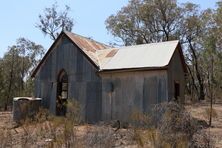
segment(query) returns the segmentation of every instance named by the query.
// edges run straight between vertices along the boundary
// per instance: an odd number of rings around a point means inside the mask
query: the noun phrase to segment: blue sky
[[[1,2],[0,9],[0,57],[2,57],[7,50],[7,47],[13,45],[19,37],[24,37],[30,39],[30,40],[42,45],[47,49],[49,48],[52,42],[49,38],[44,36],[35,26],[38,21],[38,15],[43,12],[44,7],[49,7],[56,1],[54,0],[7,0]],[[114,41],[114,39],[107,31],[104,23],[107,17],[111,15],[116,13],[122,7],[128,3],[128,0],[56,0],[61,10],[65,5],[69,5],[71,8],[70,16],[74,17],[75,23],[73,30],[74,32],[84,36],[91,37],[96,40],[108,44]],[[211,8],[215,7],[216,0],[189,0],[192,2],[200,5],[203,9],[207,8]],[[179,0],[180,4],[188,1],[186,0]]]

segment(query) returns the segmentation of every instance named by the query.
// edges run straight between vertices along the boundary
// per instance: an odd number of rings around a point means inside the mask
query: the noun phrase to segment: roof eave
[[[64,32],[61,32],[59,35],[50,47],[49,49],[44,56],[40,62],[34,70],[31,75],[31,78],[34,78],[39,69],[46,59],[51,52],[54,48],[57,43],[64,34]]]
[[[143,71],[153,71],[162,70],[166,70],[168,69],[168,65],[161,67],[149,67],[135,68],[126,68],[112,69],[103,69],[98,71],[98,73],[102,73],[100,74],[105,73],[115,73],[128,72]]]
[[[188,73],[186,61],[185,63],[185,59],[182,48],[180,43],[178,43],[177,47],[179,48],[179,52],[182,63],[183,69],[186,74]]]

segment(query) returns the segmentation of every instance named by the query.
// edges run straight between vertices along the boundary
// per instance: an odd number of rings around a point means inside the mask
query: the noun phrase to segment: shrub
[[[191,145],[191,147],[198,148],[209,148],[213,147],[214,143],[214,142],[210,136],[210,134],[203,130],[202,130],[200,131],[199,131],[193,135]]]
[[[80,106],[78,102],[74,100],[67,102],[67,112],[65,117],[54,117],[50,119],[49,125],[50,129],[49,127],[52,136],[53,142],[53,147],[70,147],[78,145],[79,141],[79,139],[77,139],[77,132],[75,126],[79,124],[81,120],[80,109],[81,111]]]
[[[72,124],[80,124],[81,120],[81,108],[79,102],[74,99],[69,99],[72,101],[68,101],[67,104],[67,109],[66,118],[70,121],[74,123]]]
[[[135,110],[135,108],[132,112],[131,116],[130,114],[130,119],[133,126],[139,128],[137,127],[144,128],[149,128],[151,124],[150,114],[149,116],[149,114],[145,114],[139,111],[140,110]]]
[[[103,127],[105,126],[101,126],[99,127],[95,127],[95,129],[88,129],[87,133],[84,137],[83,139],[85,139],[85,143],[84,141],[85,147],[94,147],[92,148],[103,147],[110,148],[115,146],[115,138],[114,133],[115,135],[114,131],[109,128]]]
[[[186,111],[184,107],[180,105],[175,102],[168,102],[166,103],[159,104],[154,107],[153,112],[152,121],[156,124],[156,128],[157,128],[160,134],[160,140],[164,142],[162,143],[168,144],[172,146],[177,146],[177,147],[183,143],[183,145],[188,145],[188,143],[195,132],[196,130],[195,122],[194,121],[190,114]]]

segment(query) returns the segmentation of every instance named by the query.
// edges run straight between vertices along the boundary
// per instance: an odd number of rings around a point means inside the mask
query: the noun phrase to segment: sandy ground
[[[222,103],[218,103],[213,105],[214,110],[216,111],[217,117],[213,118],[212,123],[212,127],[203,130],[206,130],[210,136],[214,140],[215,144],[215,147],[220,148],[222,148]],[[196,119],[205,120],[208,124],[209,120],[207,116],[206,110],[210,108],[209,104],[203,103],[199,103],[195,105],[187,105],[186,107],[187,111],[189,111],[193,117],[198,118]]]
[[[44,147],[48,143],[46,142],[52,140],[46,135],[42,137],[36,137],[37,129],[38,124],[25,129],[21,127],[12,128],[16,126],[15,125],[12,120],[12,116],[11,112],[0,112],[0,137],[2,142],[2,138],[3,136],[8,134],[5,132],[10,131],[11,136],[11,140],[10,138],[8,138],[11,142],[12,147],[24,147],[21,145],[19,146],[22,136],[23,138],[27,131],[28,132],[30,137],[26,137],[35,139],[35,144],[31,146],[34,147]],[[207,132],[213,140],[215,144],[215,147],[220,148],[222,148],[222,104],[214,104],[213,107],[217,113],[217,117],[213,119],[212,126],[211,128],[204,129],[202,129],[207,131]],[[115,145],[117,147],[137,147],[135,141],[133,141],[132,136],[132,131],[127,129],[122,129],[116,133],[114,133],[115,129],[108,127],[103,127],[107,130],[105,134],[104,133],[105,136],[107,132],[110,132],[110,134],[115,134]],[[186,105],[186,109],[190,112],[192,116],[196,118],[201,120],[205,120],[208,124],[208,120],[206,114],[206,109],[209,108],[209,104],[203,103],[198,103],[200,104],[192,105]],[[75,127],[78,136],[86,136],[90,134],[91,133],[89,132],[102,127],[90,125],[85,125],[81,126],[77,126]],[[43,123],[46,125],[41,126],[47,128],[47,123]],[[10,145],[6,145],[3,147],[11,147]],[[104,139],[108,137],[100,137]],[[38,146],[34,145],[38,143]],[[42,129],[44,132],[44,128]],[[83,139],[87,139],[87,136],[86,138]]]

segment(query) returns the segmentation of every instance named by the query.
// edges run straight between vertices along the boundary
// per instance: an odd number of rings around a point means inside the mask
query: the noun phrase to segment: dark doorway
[[[67,107],[68,91],[68,76],[66,72],[64,71],[66,70],[61,70],[61,71],[58,76],[57,83],[57,91],[56,108],[56,115],[60,116],[64,116],[66,115]]]
[[[174,85],[175,90],[174,94],[175,92],[174,96],[176,100],[178,100],[180,95],[180,86],[179,82],[175,82]]]

